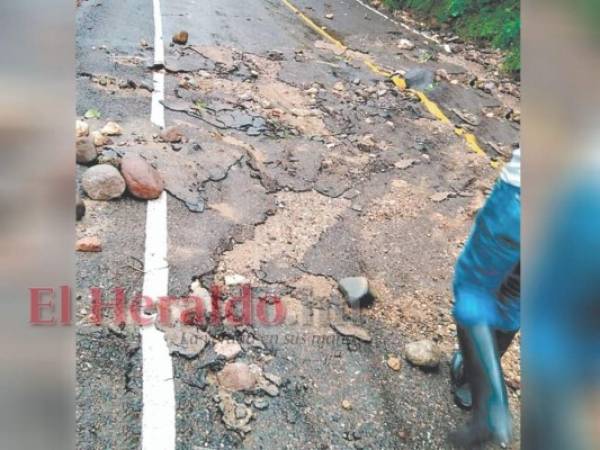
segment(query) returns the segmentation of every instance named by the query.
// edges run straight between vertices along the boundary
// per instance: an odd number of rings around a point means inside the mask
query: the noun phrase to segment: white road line
[[[154,26],[155,30],[154,49],[154,61],[155,65],[160,65],[164,64],[164,42],[163,35],[162,18],[161,11],[160,0],[153,0]]]
[[[437,44],[441,46],[441,42],[437,39],[415,29],[409,26],[402,22],[398,22],[380,11],[369,5],[365,3],[361,0],[354,0],[359,4],[368,9],[374,13],[397,25],[402,27],[409,31]]]
[[[175,450],[176,430],[175,413],[176,409],[172,362],[163,333],[152,324],[140,329],[142,350],[143,388],[142,433],[142,450]],[[167,258],[168,239],[167,224],[167,195],[164,191],[160,197],[147,203],[143,295],[157,301],[168,294],[168,278],[169,272]],[[164,98],[164,72],[158,71],[153,74],[154,89],[152,97],[151,118],[152,123],[164,129],[165,123],[164,108],[161,102]],[[160,1],[153,0],[155,32],[155,64],[164,64],[164,50]]]

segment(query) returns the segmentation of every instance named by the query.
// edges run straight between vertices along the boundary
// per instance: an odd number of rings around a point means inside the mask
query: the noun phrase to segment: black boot
[[[470,410],[472,406],[472,398],[470,386],[468,380],[465,375],[464,366],[464,360],[461,349],[454,353],[450,363],[450,372],[453,389],[453,393],[455,402],[459,407],[466,410]],[[505,332],[497,330],[495,333],[498,351],[499,359],[506,353],[517,332]]]
[[[477,445],[490,441],[506,446],[510,443],[512,432],[512,426],[507,394],[500,363],[495,335],[491,328],[485,324],[467,327],[458,327],[458,336],[464,359],[464,373],[470,384],[471,388],[473,404],[473,416],[470,422],[463,428],[451,434],[450,438],[454,445],[464,448],[471,448]]]

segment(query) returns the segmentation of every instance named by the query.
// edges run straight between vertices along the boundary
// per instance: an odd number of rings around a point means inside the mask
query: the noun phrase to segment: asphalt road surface
[[[296,0],[293,4],[326,33],[318,33],[283,0],[84,0],[77,12],[77,116],[96,108],[103,117],[86,119],[92,132],[114,119],[125,132],[99,150],[107,156],[138,153],[152,163],[164,178],[167,194],[167,229],[168,295],[178,298],[229,282],[221,302],[241,293],[231,275],[251,283],[255,312],[259,297],[280,298],[266,307],[268,320],[282,304],[287,314],[283,323],[271,327],[259,320],[237,327],[221,324],[196,327],[176,322],[164,327],[171,353],[175,409],[175,443],[176,449],[448,449],[447,433],[469,417],[452,403],[447,365],[456,342],[451,313],[452,267],[483,198],[493,184],[499,166],[519,140],[519,124],[509,118],[519,99],[503,91],[499,81],[493,89],[476,81],[494,78],[494,72],[457,47],[453,52],[364,7],[354,0]],[[104,245],[101,253],[78,253],[77,427],[79,449],[160,449],[143,438],[143,352],[139,328],[130,323],[123,327],[113,324],[110,309],[101,327],[90,322],[90,287],[101,287],[108,302],[115,287],[123,287],[128,299],[141,292],[151,273],[145,270],[147,203],[128,196],[108,202],[90,200],[81,192],[88,211],[78,226],[78,236],[98,236]],[[415,68],[427,69],[437,78],[426,96],[439,106],[451,123],[439,120],[414,93],[401,90],[365,60],[388,72],[404,73]],[[376,293],[374,305],[357,313],[349,311],[337,283],[347,276],[365,276]],[[425,371],[405,361],[404,345],[425,338],[437,343],[442,358],[438,369]],[[162,130],[151,122],[156,74],[164,74],[164,116],[166,127],[176,126],[184,139],[171,144],[158,137]],[[517,434],[519,400],[518,345],[504,357]],[[227,363],[216,351],[225,344],[236,350],[233,381],[249,385],[239,390],[228,389],[223,370]],[[329,324],[343,317],[371,335],[370,342],[339,335]],[[155,65],[156,10],[162,19],[165,64]],[[483,153],[475,152],[455,130],[456,124],[476,135]],[[183,29],[189,33],[187,45],[172,45],[170,36]],[[388,366],[390,356],[401,360],[399,371]],[[415,48],[399,48],[400,39],[409,39]],[[195,339],[175,342],[182,334]]]

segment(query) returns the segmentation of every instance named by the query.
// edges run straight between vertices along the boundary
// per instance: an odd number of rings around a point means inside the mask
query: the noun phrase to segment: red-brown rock
[[[151,166],[146,160],[137,155],[129,154],[122,158],[121,165],[121,172],[126,182],[127,188],[132,195],[138,198],[146,200],[155,199],[159,197],[164,188],[164,183],[158,171]]]
[[[230,391],[234,391],[249,390],[255,387],[257,380],[255,375],[247,364],[241,363],[230,363],[225,365],[222,371],[217,374],[217,378],[220,385],[224,388]]]
[[[102,246],[101,242],[99,238],[95,236],[91,236],[89,237],[85,237],[78,240],[76,244],[76,250],[80,252],[102,252]]]

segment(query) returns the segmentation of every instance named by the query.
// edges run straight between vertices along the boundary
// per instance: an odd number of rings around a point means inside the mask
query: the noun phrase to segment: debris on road
[[[138,155],[128,154],[121,160],[121,172],[126,182],[128,191],[134,196],[140,199],[147,200],[158,198],[164,189],[164,183],[158,171],[154,168],[144,159]]]
[[[110,121],[101,129],[101,133],[104,135],[109,136],[117,136],[121,135],[123,131],[121,126],[115,122]]]
[[[101,242],[99,238],[95,236],[90,236],[88,237],[84,237],[80,239],[76,242],[76,250],[80,252],[102,252],[102,246]]]
[[[227,360],[232,360],[236,358],[242,350],[240,345],[237,341],[233,340],[226,340],[215,344],[214,349],[216,353],[222,356]]]
[[[232,274],[234,275],[227,275],[224,277],[225,285],[228,286],[232,286],[241,285],[249,283],[248,279],[245,277],[241,275],[237,274]]]
[[[243,435],[250,432],[251,428],[248,424],[253,417],[252,410],[244,405],[235,401],[232,396],[232,395],[226,392],[219,392],[219,408],[222,414],[222,418],[223,422],[228,429],[242,434]]]
[[[104,146],[112,144],[112,140],[107,136],[103,134],[99,131],[95,131],[91,133],[91,135],[93,142],[96,147],[104,147]]]
[[[405,346],[405,357],[410,363],[418,367],[431,369],[439,367],[441,357],[439,348],[432,340],[421,340],[410,343]]]
[[[87,137],[81,137],[76,140],[76,162],[79,164],[89,164],[93,162],[97,159],[98,154],[95,146],[91,138]]]
[[[404,50],[410,50],[414,49],[415,45],[411,40],[403,38],[404,39],[400,39],[398,45],[397,45],[399,49]]]
[[[126,184],[124,179],[117,169],[111,165],[105,164],[99,164],[86,170],[82,177],[82,186],[87,195],[94,200],[109,200],[119,198],[124,192],[126,188]]]
[[[453,192],[443,191],[445,192],[438,192],[431,195],[430,198],[433,201],[437,203],[441,202],[449,198],[453,195]]]
[[[342,399],[341,405],[344,410],[351,410],[352,408],[352,404],[349,400],[345,399],[343,401]]]
[[[414,165],[417,161],[417,160],[412,158],[408,158],[406,159],[402,159],[394,163],[394,167],[398,169],[403,170],[407,169]]]
[[[189,35],[187,31],[181,31],[175,33],[172,37],[172,42],[179,45],[186,45],[188,41]]]
[[[350,307],[364,307],[369,305],[374,301],[375,297],[369,288],[368,280],[364,277],[347,277],[339,281],[339,289],[345,297],[347,302]]]
[[[167,128],[162,132],[160,134],[160,139],[167,143],[177,143],[181,142],[185,135],[182,131],[178,126],[172,126]]]
[[[421,68],[414,68],[405,73],[405,81],[408,88],[420,90],[427,90],[431,88],[434,81],[435,77],[433,72],[429,70]]]
[[[257,383],[257,378],[255,372],[253,372],[248,364],[240,362],[228,363],[217,375],[217,379],[220,385],[225,389],[231,391],[244,391],[253,389]]]
[[[331,20],[335,19],[334,18],[334,14],[330,13],[329,13],[325,15],[325,18]]]
[[[401,369],[402,365],[401,360],[398,358],[394,356],[390,356],[387,360],[387,364],[391,369],[395,371],[399,371]]]
[[[211,339],[209,335],[195,326],[191,326],[179,325],[180,326],[166,328],[164,335],[171,355],[175,353],[187,358],[193,358],[199,355],[207,345]]]
[[[349,323],[341,323],[333,322],[329,325],[338,333],[343,336],[353,337],[365,342],[371,342],[372,339],[370,335],[367,330],[356,325]]]
[[[89,134],[89,126],[87,122],[80,120],[76,120],[76,135],[77,137],[81,137],[88,136]]]

